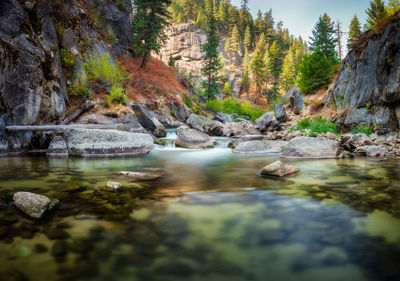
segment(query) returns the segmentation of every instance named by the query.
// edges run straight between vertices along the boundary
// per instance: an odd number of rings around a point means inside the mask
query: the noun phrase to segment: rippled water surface
[[[345,160],[298,161],[289,162],[301,168],[300,174],[281,179],[260,177],[259,169],[278,159],[278,155],[250,156],[234,155],[221,144],[218,149],[199,151],[177,150],[156,150],[144,157],[128,158],[96,159],[28,157],[0,158],[0,280],[30,280],[34,281],[69,280],[141,280],[200,280],[220,281],[251,280],[258,281],[347,280],[351,281],[372,280],[400,280],[400,166],[398,162],[361,159]],[[28,191],[59,199],[60,203],[55,211],[38,221],[32,221],[9,204],[15,191]],[[148,167],[165,169],[164,176],[153,182],[136,182],[126,177],[118,175],[118,171],[130,171]],[[104,188],[108,180],[121,182],[125,188],[120,192],[105,192]]]

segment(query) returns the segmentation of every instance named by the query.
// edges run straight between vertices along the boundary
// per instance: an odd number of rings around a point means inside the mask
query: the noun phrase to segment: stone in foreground
[[[284,151],[281,157],[284,158],[295,158],[318,159],[332,159],[337,158],[340,154],[340,147],[336,141],[324,138],[300,137],[296,137],[290,141],[288,145]]]
[[[52,210],[59,200],[52,200],[45,196],[40,195],[28,192],[16,192],[13,197],[14,202],[13,202],[16,207],[29,216],[33,218],[38,219],[42,217],[47,210]]]
[[[64,155],[67,153],[72,156],[106,156],[129,155],[136,155],[145,154],[151,151],[154,146],[152,137],[148,134],[132,133],[114,130],[82,129],[66,129],[56,133],[56,135],[62,137],[54,137],[54,143],[50,144],[51,149],[48,154],[55,155],[59,152]],[[61,146],[65,144],[65,150]]]
[[[118,191],[122,189],[122,185],[121,183],[109,181],[106,186],[107,190],[114,191]]]
[[[215,145],[216,141],[205,133],[193,129],[189,129],[187,126],[183,126],[178,129],[178,136],[176,142],[177,145],[184,148],[193,149],[198,149],[213,148]]]
[[[272,141],[252,140],[254,141],[239,142],[237,146],[233,149],[232,153],[243,154],[258,154],[277,153],[281,153],[285,148],[288,144],[288,142],[284,141]]]
[[[269,165],[268,165],[262,169],[261,174],[264,175],[282,177],[292,174],[296,173],[301,170],[295,166],[287,165],[280,161],[277,161],[273,163]]]
[[[139,172],[122,171],[118,174],[126,176],[135,180],[155,180],[161,177],[161,175],[156,175],[148,174],[140,172]]]

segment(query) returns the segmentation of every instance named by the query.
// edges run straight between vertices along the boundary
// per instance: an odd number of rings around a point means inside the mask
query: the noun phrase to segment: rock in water
[[[268,165],[262,169],[261,174],[271,176],[283,177],[290,174],[297,173],[300,169],[294,166],[284,164],[284,163],[280,161],[277,161],[273,163],[269,165]]]
[[[281,127],[279,122],[278,121],[275,117],[273,112],[268,112],[256,120],[255,123],[256,127],[262,132],[275,131],[280,130]]]
[[[382,157],[386,156],[388,152],[386,149],[379,146],[360,146],[362,147],[358,147],[354,152],[355,154],[360,156],[377,157]]]
[[[152,137],[147,134],[132,133],[115,130],[79,129],[66,129],[56,133],[57,135],[62,136],[66,146],[69,155],[76,156],[103,156],[126,155],[132,155],[145,154],[151,151],[154,146]],[[57,147],[58,150],[64,152],[60,147]],[[52,144],[51,147],[55,147]]]
[[[122,185],[121,183],[109,181],[106,186],[108,190],[113,191],[118,191],[122,189]]]
[[[243,154],[256,154],[277,153],[281,153],[285,148],[288,144],[288,142],[284,141],[267,141],[257,140],[253,140],[251,141],[239,142],[238,144],[233,150],[234,153]]]
[[[178,129],[178,136],[176,141],[176,145],[177,145],[184,148],[193,149],[198,149],[213,148],[215,145],[216,141],[208,135],[199,131],[192,129],[191,129],[186,126],[183,126]]]
[[[13,202],[15,206],[29,216],[37,219],[42,217],[46,210],[52,210],[59,200],[52,200],[45,196],[39,195],[33,193],[27,192],[16,192],[13,197],[14,202]]]
[[[127,176],[130,178],[137,180],[153,180],[157,179],[161,177],[161,175],[154,175],[138,172],[121,171],[119,174]]]
[[[208,119],[210,118],[200,116],[193,114],[192,113],[187,121],[187,124],[192,128],[201,132],[205,133],[209,135],[218,135],[218,136],[222,135],[223,125],[222,123],[214,120]]]
[[[338,144],[336,141],[324,138],[300,137],[296,137],[290,141],[287,147],[283,152],[282,157],[285,158],[297,158],[320,159],[326,159],[337,158],[340,154],[340,149]]]

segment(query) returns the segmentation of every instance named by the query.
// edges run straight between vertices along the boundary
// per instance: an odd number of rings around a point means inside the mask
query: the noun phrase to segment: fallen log
[[[62,122],[61,125],[67,125],[72,122],[76,120],[80,115],[87,111],[88,111],[95,106],[95,102],[90,100],[86,100],[86,101],[80,104],[69,117]]]
[[[30,126],[6,126],[6,130],[12,132],[33,131],[55,131],[59,130],[75,128],[92,129],[116,129],[123,124],[74,124],[72,125],[52,125]]]

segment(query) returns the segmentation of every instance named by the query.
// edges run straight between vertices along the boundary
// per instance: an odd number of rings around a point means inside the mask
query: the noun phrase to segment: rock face
[[[296,137],[290,141],[287,147],[283,152],[282,157],[285,158],[298,158],[317,159],[321,159],[338,158],[340,151],[339,145],[336,141],[324,138],[298,137]]]
[[[256,127],[262,132],[276,131],[280,129],[280,124],[276,118],[273,112],[268,112],[256,120],[255,123]]]
[[[59,200],[52,200],[45,196],[39,195],[33,193],[27,192],[16,192],[13,197],[13,202],[15,206],[29,216],[33,218],[38,219],[42,217],[47,210],[52,210]]]
[[[288,142],[284,141],[270,141],[254,140],[250,140],[252,141],[239,142],[237,146],[234,148],[232,152],[239,154],[258,154],[277,153],[281,153],[285,148],[288,144]]]
[[[65,103],[67,99],[66,88],[58,47],[55,27],[51,19],[49,6],[51,1],[39,1],[34,9],[26,1],[25,6],[22,1],[12,0],[5,0],[1,2],[0,17],[0,125],[28,125],[43,124],[47,122],[55,122],[65,117]],[[9,151],[13,152],[24,150],[29,144],[32,134],[24,133],[5,135],[4,126],[0,126],[0,153]],[[35,22],[35,31],[30,28],[25,28],[28,21]]]
[[[222,135],[223,124],[220,122],[214,120],[208,119],[210,118],[200,116],[193,114],[192,114],[187,121],[187,124],[192,128],[196,130],[200,131],[209,135],[216,135],[218,136]]]
[[[222,135],[228,137],[239,137],[247,135],[259,135],[260,131],[256,128],[256,126],[247,121],[243,121],[241,122],[224,124],[222,132]]]
[[[273,163],[269,165],[268,165],[261,170],[261,174],[264,175],[282,177],[292,174],[296,173],[301,170],[294,166],[288,165],[287,165],[280,161],[277,161]]]
[[[215,146],[216,141],[213,139],[208,135],[197,130],[191,129],[187,126],[183,126],[178,129],[178,136],[176,142],[177,145],[184,148],[194,149],[198,149],[211,148]]]
[[[304,104],[304,98],[302,94],[299,89],[300,88],[295,87],[291,89],[285,94],[285,98],[289,101],[291,107],[293,107],[296,113],[299,114],[303,111],[305,105]]]
[[[400,28],[400,19],[388,24],[382,34],[375,37],[366,42],[364,48],[360,46],[353,50],[351,50],[343,62],[337,79],[334,86],[332,94],[338,108],[342,113],[338,121],[342,128],[347,129],[351,129],[359,125],[368,125],[377,128],[377,132],[383,134],[400,128]]]
[[[60,151],[63,155],[67,151],[68,155],[75,156],[102,156],[125,155],[132,155],[145,154],[151,151],[154,147],[152,137],[147,134],[130,133],[116,130],[101,130],[79,129],[67,129],[62,131],[56,132],[57,136],[50,145],[49,155],[57,155],[56,151]],[[63,146],[65,143],[65,149]]]
[[[165,137],[166,135],[166,131],[162,124],[159,121],[154,113],[149,110],[146,106],[142,105],[133,105],[132,108],[134,111],[138,120],[143,127],[151,132],[157,137]]]

